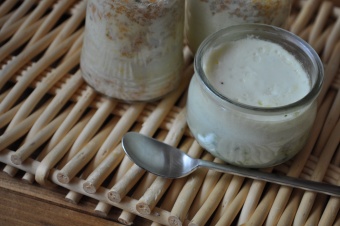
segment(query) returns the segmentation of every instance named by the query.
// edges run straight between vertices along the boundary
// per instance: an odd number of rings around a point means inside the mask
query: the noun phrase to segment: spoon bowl
[[[205,167],[222,172],[245,177],[293,187],[325,194],[340,197],[340,186],[319,182],[306,180],[273,173],[269,173],[259,170],[224,164],[220,164],[208,161],[193,158],[176,148],[152,138],[135,132],[129,132],[122,138],[122,145],[125,152],[133,162],[142,168],[158,176],[169,178],[180,178],[188,175],[200,167]]]
[[[198,166],[198,160],[190,157],[186,154],[180,150],[157,140],[134,132],[130,132],[125,135],[122,140],[123,149],[132,161],[140,167],[154,174],[162,177],[173,178],[178,178],[186,176],[193,172]]]

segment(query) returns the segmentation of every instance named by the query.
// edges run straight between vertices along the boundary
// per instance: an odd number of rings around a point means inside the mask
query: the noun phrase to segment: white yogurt
[[[187,105],[187,121],[192,134],[203,147],[214,155],[229,163],[247,167],[266,167],[278,164],[289,159],[301,150],[307,139],[316,114],[316,104],[314,100],[318,93],[309,95],[315,83],[314,76],[320,76],[316,74],[312,76],[305,71],[300,62],[289,52],[284,49],[278,44],[255,38],[247,37],[237,41],[225,42],[199,52],[195,64],[195,74],[190,83]],[[295,108],[291,108],[291,103],[300,102]],[[304,63],[307,68],[310,62],[306,58]],[[201,68],[205,73],[199,75]],[[295,49],[296,53],[302,49]],[[315,66],[310,64],[309,69]],[[211,87],[217,91],[212,92]],[[276,111],[271,109],[281,109]]]
[[[311,87],[309,77],[303,69],[300,63],[289,53],[280,46],[273,43],[253,38],[245,39],[228,43],[217,49],[212,49],[207,55],[207,61],[203,68],[210,82],[220,93],[229,98],[241,103],[253,106],[264,107],[277,107],[289,104],[297,101],[302,98],[310,91]]]
[[[142,0],[138,1],[132,0],[119,1],[115,0],[88,0],[85,31],[81,60],[81,67],[84,79],[96,90],[108,96],[129,101],[145,101],[158,99],[176,88],[181,80],[181,72],[183,64],[183,40],[184,18],[184,2],[180,0]]]

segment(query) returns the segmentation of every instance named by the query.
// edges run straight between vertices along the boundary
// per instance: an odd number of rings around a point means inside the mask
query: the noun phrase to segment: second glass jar
[[[193,53],[196,52],[201,42],[209,35],[223,28],[244,23],[259,23],[273,25],[279,27],[283,27],[288,19],[290,12],[292,0],[186,0],[186,12],[185,33],[188,45]]]

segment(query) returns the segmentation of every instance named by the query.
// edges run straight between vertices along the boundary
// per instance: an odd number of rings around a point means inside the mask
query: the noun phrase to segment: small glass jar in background
[[[87,83],[97,91],[107,96],[126,101],[151,101],[162,97],[178,87],[181,80],[181,72],[183,65],[183,41],[184,19],[184,0],[141,0],[137,1],[131,0],[120,1],[116,0],[88,0],[87,6],[85,32],[80,64],[83,76]]]
[[[279,28],[267,25],[253,24],[244,24],[223,29],[210,36],[202,43],[195,57],[194,67],[195,72],[189,87],[187,105],[187,120],[190,130],[200,145],[215,156],[231,164],[247,167],[253,167],[257,168],[273,166],[288,160],[298,153],[304,146],[316,116],[316,99],[320,91],[323,80],[323,65],[316,52],[303,40],[291,33]],[[294,74],[286,75],[288,70],[284,69],[279,75],[283,83],[278,82],[278,89],[274,88],[277,81],[270,85],[269,90],[264,85],[265,93],[261,84],[268,84],[266,80],[255,80],[262,76],[257,76],[249,82],[252,90],[256,94],[251,97],[256,104],[245,104],[238,99],[239,96],[233,97],[222,94],[220,88],[226,85],[226,75],[236,79],[249,78],[259,71],[255,68],[261,67],[261,71],[275,73],[279,64],[292,65],[293,60],[304,73],[303,87],[288,79],[295,78],[298,72],[294,66],[290,71]],[[244,41],[252,37],[257,40],[267,41],[278,45],[288,52],[293,58],[286,57],[281,50],[277,50],[268,46],[254,47],[253,43],[249,46],[260,51],[271,51],[281,60],[275,61],[269,56],[271,64],[265,61],[259,65],[258,60],[260,56],[243,49],[245,56],[254,57],[254,63],[249,62],[241,63],[237,67],[233,62],[228,70],[221,70],[224,74],[218,74],[212,78],[207,76],[207,68],[214,70],[221,65],[226,65],[226,61],[219,61],[223,53],[225,44],[240,40]],[[295,95],[296,90],[307,87],[302,94],[303,98],[297,97],[296,101],[291,102],[293,98],[289,99],[285,104],[272,107],[256,105],[261,98],[286,96],[287,93],[277,92],[284,86]],[[232,60],[236,55],[232,54],[226,59]],[[241,90],[243,86],[236,86],[235,91]],[[236,73],[246,72],[242,77]],[[225,49],[230,52],[231,46]],[[212,51],[218,55],[211,55]],[[216,83],[211,81],[215,77]],[[241,48],[235,47],[239,52]],[[268,57],[268,52],[263,54]],[[247,66],[250,70],[248,74]],[[231,83],[231,87],[236,85]]]
[[[283,27],[288,19],[290,12],[292,0],[186,0],[185,36],[189,47],[194,54],[196,52],[201,42],[209,35],[223,28],[244,23],[260,23],[272,25],[279,27]]]

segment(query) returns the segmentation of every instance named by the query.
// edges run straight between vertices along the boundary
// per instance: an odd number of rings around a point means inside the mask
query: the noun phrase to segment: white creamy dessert
[[[226,43],[224,46],[217,49],[212,49],[207,55],[207,61],[203,68],[210,83],[214,87],[223,95],[240,103],[260,107],[277,107],[289,104],[297,101],[305,96],[311,90],[311,84],[308,76],[298,61],[289,53],[280,46],[276,44],[254,38],[249,38],[233,42]]]
[[[307,95],[311,89],[311,80],[299,61],[290,53],[277,44],[251,37],[236,41],[228,42],[206,51],[202,59],[202,68],[210,85],[222,95],[230,100],[229,102],[213,95],[196,73],[190,84],[187,104],[188,112],[188,124],[193,134],[200,144],[214,155],[232,164],[249,167],[266,167],[278,164],[289,159],[302,149],[308,136],[316,114],[316,104],[314,103],[292,110],[287,107],[287,112],[269,113],[264,109],[283,107],[298,101]],[[263,108],[263,111],[252,111],[251,107]],[[241,105],[247,105],[248,109],[243,109]]]
[[[201,42],[209,35],[223,28],[244,23],[259,23],[268,24],[280,27],[283,27],[290,13],[291,4],[292,0],[240,0],[236,1],[232,0],[186,0],[186,19],[185,32],[187,41],[190,48],[193,52],[196,52]]]
[[[124,1],[116,0],[88,0],[85,31],[81,60],[81,67],[84,79],[96,90],[108,96],[128,101],[145,101],[158,99],[176,88],[181,80],[180,76],[183,64],[183,43],[184,11],[184,0],[170,0],[166,1],[160,0],[128,0]]]

